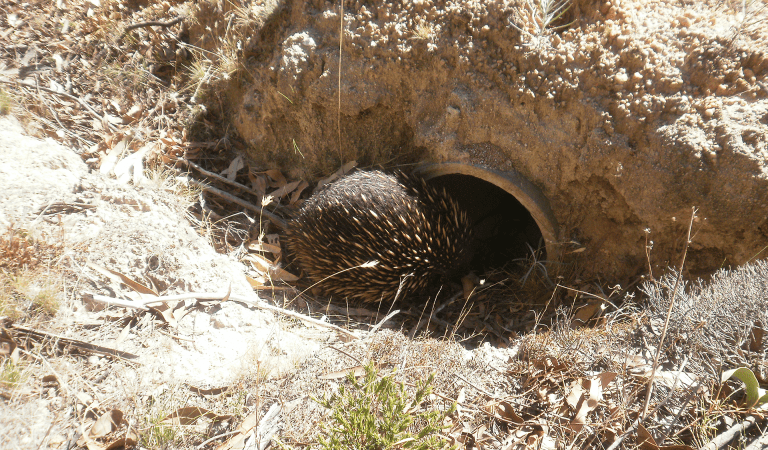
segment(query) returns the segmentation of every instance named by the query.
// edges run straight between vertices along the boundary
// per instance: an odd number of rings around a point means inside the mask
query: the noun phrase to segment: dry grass
[[[57,312],[61,302],[62,287],[59,272],[49,267],[60,250],[57,246],[37,241],[28,236],[26,232],[11,227],[0,238],[0,315],[16,320],[26,319],[38,315],[51,317]]]
[[[752,334],[754,329],[768,323],[768,299],[765,295],[768,290],[768,264],[763,260],[735,269],[721,269],[706,283],[699,281],[678,286],[677,307],[673,309],[670,319],[669,334],[675,345],[668,347],[669,356],[679,359],[686,355],[690,356],[698,374],[717,377],[720,365],[750,365],[748,354],[741,350],[750,344]],[[667,309],[676,277],[676,273],[671,273],[654,282],[644,283],[642,290],[648,298],[647,313],[652,319],[659,319]]]

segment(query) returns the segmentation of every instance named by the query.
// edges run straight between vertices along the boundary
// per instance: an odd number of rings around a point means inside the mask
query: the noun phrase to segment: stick
[[[251,210],[259,213],[266,217],[282,230],[287,230],[287,223],[274,214],[233,195],[195,180],[190,179],[190,183],[202,189],[206,192],[216,195],[230,202],[234,203]]]
[[[114,349],[93,344],[79,340],[70,338],[37,330],[28,327],[12,324],[9,329],[27,337],[41,339],[48,339],[55,342],[60,346],[70,345],[79,349],[93,353],[100,354],[107,356],[113,356],[129,360],[138,358],[138,356],[130,353]]]
[[[176,18],[166,22],[153,21],[149,21],[133,24],[126,27],[121,37],[125,36],[131,31],[135,29],[152,26],[169,27],[178,23],[185,19],[184,15]]]
[[[363,366],[365,365],[362,361],[350,354],[343,350],[333,346],[328,346],[328,348],[332,349],[338,352],[343,354],[356,362],[358,365]]]
[[[201,450],[209,443],[218,439],[241,433],[241,431],[239,430],[234,430],[232,431],[226,432],[212,437],[203,442],[195,448],[198,450]]]
[[[765,450],[768,446],[768,435],[764,435],[757,438],[750,443],[744,450]]]
[[[658,367],[659,358],[662,351],[672,311],[675,301],[678,287],[681,280],[688,249],[691,242],[691,235],[692,227],[697,211],[695,207],[693,207],[687,235],[686,243],[677,277],[673,289],[672,295],[667,312],[663,329],[661,335],[659,344],[656,351],[650,376],[645,400],[641,417],[645,420],[651,398],[656,371]]]
[[[730,441],[739,436],[742,432],[746,430],[756,423],[757,417],[749,414],[744,421],[733,426],[721,434],[717,436],[711,441],[701,448],[700,450],[716,450],[725,447]]]
[[[619,447],[624,440],[635,432],[645,419],[646,417],[639,415],[634,421],[630,427],[625,432],[625,433],[618,437],[607,450],[614,450]],[[665,404],[672,398],[675,392],[675,387],[689,359],[686,357],[681,365],[668,395],[658,404],[655,407],[648,416],[652,416]],[[693,393],[697,392],[701,384],[701,380],[692,388]]]
[[[270,443],[274,434],[276,431],[282,408],[280,402],[276,402],[271,405],[267,412],[261,420],[256,428],[254,435],[259,450],[265,450]]]
[[[151,297],[141,301],[133,301],[118,299],[106,296],[94,294],[91,296],[94,301],[137,309],[144,310],[148,310],[147,306],[151,304],[185,300],[189,299],[206,300],[221,300],[226,297],[226,293],[191,293],[164,296]],[[255,301],[240,295],[234,294],[229,294],[229,300],[249,305],[261,309],[271,311],[288,316],[322,327],[332,329],[349,337],[359,339],[355,334],[341,327],[292,311],[266,304],[261,301]]]
[[[372,336],[382,325],[394,316],[400,312],[400,310],[395,310],[389,314],[377,324],[369,331],[368,336]]]
[[[260,198],[262,195],[246,186],[222,176],[212,172],[206,170],[201,167],[193,162],[186,159],[179,159],[182,163],[187,164],[194,168],[198,171],[204,175],[208,177],[214,178],[224,183],[231,185],[247,192],[251,194]]]

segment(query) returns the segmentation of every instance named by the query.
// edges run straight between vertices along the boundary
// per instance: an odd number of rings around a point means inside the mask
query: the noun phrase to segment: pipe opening
[[[438,188],[444,188],[461,206],[467,213],[473,228],[474,236],[472,248],[474,252],[470,268],[479,273],[503,266],[511,261],[530,257],[532,251],[539,251],[538,259],[546,260],[546,250],[541,231],[529,211],[512,195],[497,186],[471,175],[449,174],[430,179],[428,183]]]
[[[516,172],[499,172],[465,164],[450,163],[421,166],[417,171],[429,184],[446,190],[468,214],[475,235],[472,246],[474,252],[470,268],[477,273],[483,273],[503,267],[515,260],[530,260],[533,252],[536,261],[557,260],[555,241],[556,243],[557,228],[547,200],[538,188]]]

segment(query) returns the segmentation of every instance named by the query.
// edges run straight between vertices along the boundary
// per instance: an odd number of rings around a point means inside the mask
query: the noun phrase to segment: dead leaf
[[[229,390],[229,386],[218,387],[214,388],[202,388],[190,385],[189,388],[193,393],[200,395],[218,395],[225,392]]]
[[[478,276],[472,273],[470,275],[464,276],[461,280],[463,292],[463,297],[466,301],[474,291],[476,286],[480,285],[480,280]]]
[[[259,413],[258,411],[251,414],[245,418],[238,428],[242,432],[247,433],[252,429],[257,426]]]
[[[279,245],[275,245],[256,241],[252,241],[247,244],[247,248],[250,250],[255,251],[268,252],[276,254],[281,254],[281,249]]]
[[[133,429],[129,429],[124,437],[115,440],[106,446],[105,450],[114,450],[135,447],[138,441],[138,435]]]
[[[129,124],[136,121],[140,118],[143,111],[143,106],[140,104],[136,104],[121,117],[124,124]]]
[[[569,427],[576,432],[580,431],[587,422],[587,415],[596,408],[603,399],[603,391],[608,385],[612,381],[616,378],[617,373],[611,372],[604,372],[588,380],[583,379],[575,383],[572,392],[567,396],[567,401],[576,411],[575,416],[569,424]]]
[[[278,201],[284,196],[288,194],[298,187],[301,181],[296,181],[286,184],[272,192],[269,194],[273,197]]]
[[[177,324],[185,316],[193,310],[194,302],[192,305],[188,305],[185,301],[180,307],[173,309],[173,316]],[[229,293],[226,297],[228,298]]]
[[[114,409],[103,414],[92,426],[88,434],[92,438],[97,438],[102,437],[116,430],[122,422],[123,418],[123,414],[121,410]]]
[[[246,279],[253,289],[264,287],[264,281],[262,278],[261,280],[252,278],[252,277],[246,275]],[[263,277],[258,277],[261,278]]]
[[[216,450],[236,450],[243,449],[245,445],[245,439],[250,434],[251,430],[257,426],[259,421],[259,413],[256,411],[245,418],[238,428],[239,433],[232,437],[216,448]]]
[[[245,166],[245,165],[241,156],[237,156],[224,171],[222,171],[220,175],[224,176],[230,180],[230,181],[234,181],[237,175],[237,172]]]
[[[574,380],[571,384],[569,392],[565,399],[567,404],[576,410],[578,404],[583,398],[586,393],[586,391],[583,387],[581,380]]]
[[[249,261],[254,269],[258,272],[264,274],[268,274],[272,265],[272,262],[265,258],[259,255],[253,254],[249,254],[242,259]]]
[[[104,118],[105,121],[114,125],[120,124],[122,123],[122,119],[118,117],[108,114],[104,114],[103,118]],[[105,128],[109,128],[106,125]]]
[[[150,309],[158,313],[164,320],[167,324],[173,328],[178,327],[178,323],[174,315],[173,309],[181,302],[166,302],[156,306],[149,306]]]
[[[127,150],[129,138],[125,137],[113,147],[108,150],[106,154],[102,156],[99,170],[101,174],[107,175],[111,173],[114,167],[117,162]],[[104,129],[108,129],[108,127],[104,125]]]
[[[326,178],[319,180],[315,188],[315,192],[319,191],[323,186],[336,180],[343,176],[353,169],[357,165],[357,161],[350,161],[339,169],[332,175]]]
[[[606,303],[602,300],[593,299],[589,301],[587,304],[577,309],[572,321],[572,325],[584,325],[591,319],[601,316],[607,307]]]
[[[265,177],[257,174],[251,171],[249,171],[248,175],[251,182],[251,187],[260,197],[264,197],[266,194],[267,185],[267,181]]]
[[[121,332],[115,340],[114,345],[116,347],[120,344],[125,341],[125,339],[129,336],[131,326],[129,322],[121,331]]]
[[[269,178],[268,183],[269,187],[274,188],[279,188],[288,183],[285,177],[280,171],[275,169],[271,169],[264,172],[267,176]]]
[[[17,345],[15,341],[9,333],[3,328],[0,335],[0,355],[4,356],[18,354],[18,350]],[[17,363],[18,361],[13,359],[12,355],[12,362]]]
[[[285,270],[275,266],[271,261],[257,254],[248,254],[242,259],[250,262],[254,270],[261,274],[268,275],[270,280],[275,281],[281,281],[290,282],[297,281],[299,277]]]
[[[81,446],[84,445],[86,446],[88,450],[106,450],[107,447],[95,441],[91,440],[86,440],[84,444],[80,444]]]
[[[144,159],[147,153],[156,146],[155,142],[144,146],[137,151],[127,156],[114,165],[113,172],[120,184],[126,184],[132,180],[134,185],[139,185],[145,177],[144,176]]]
[[[81,391],[76,394],[76,397],[81,404],[85,406],[87,406],[91,404],[93,400],[92,396],[84,392]]]
[[[270,273],[271,279],[274,281],[293,282],[298,281],[299,277],[281,268],[271,268]]]
[[[201,416],[216,422],[220,422],[233,419],[233,416],[229,415],[219,415],[201,407],[182,407],[165,417],[162,421],[162,423],[174,425],[193,425]]]
[[[507,401],[501,401],[494,405],[493,413],[497,418],[505,422],[510,423],[521,425],[525,422],[514,410],[513,406]]]
[[[87,265],[98,272],[110,278],[114,278],[117,277],[117,281],[121,282],[136,291],[142,294],[151,295],[156,297],[159,296],[157,292],[148,287],[141,284],[122,274],[91,262],[90,261]]]
[[[294,190],[289,202],[289,206],[296,206],[297,203],[301,195],[301,194],[309,185],[306,181],[302,180],[298,187]]]

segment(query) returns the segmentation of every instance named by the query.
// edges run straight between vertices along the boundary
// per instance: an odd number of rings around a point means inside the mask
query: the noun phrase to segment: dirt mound
[[[232,85],[229,94],[235,105],[234,123],[240,135],[251,144],[251,156],[269,167],[279,164],[297,176],[315,178],[354,158],[364,164],[404,165],[419,162],[458,162],[503,172],[515,170],[536,185],[547,198],[557,222],[562,253],[590,273],[618,278],[647,270],[645,229],[651,230],[653,264],[663,267],[678,260],[693,205],[700,209],[688,262],[692,274],[703,274],[724,265],[745,263],[768,244],[766,158],[768,143],[768,32],[758,24],[768,21],[768,7],[753,1],[747,11],[720,1],[697,2],[577,1],[559,18],[544,16],[531,2],[434,1],[355,3],[344,10],[343,43],[339,43],[339,6],[325,1],[285,0],[258,7],[265,24],[243,47],[250,83]]]

